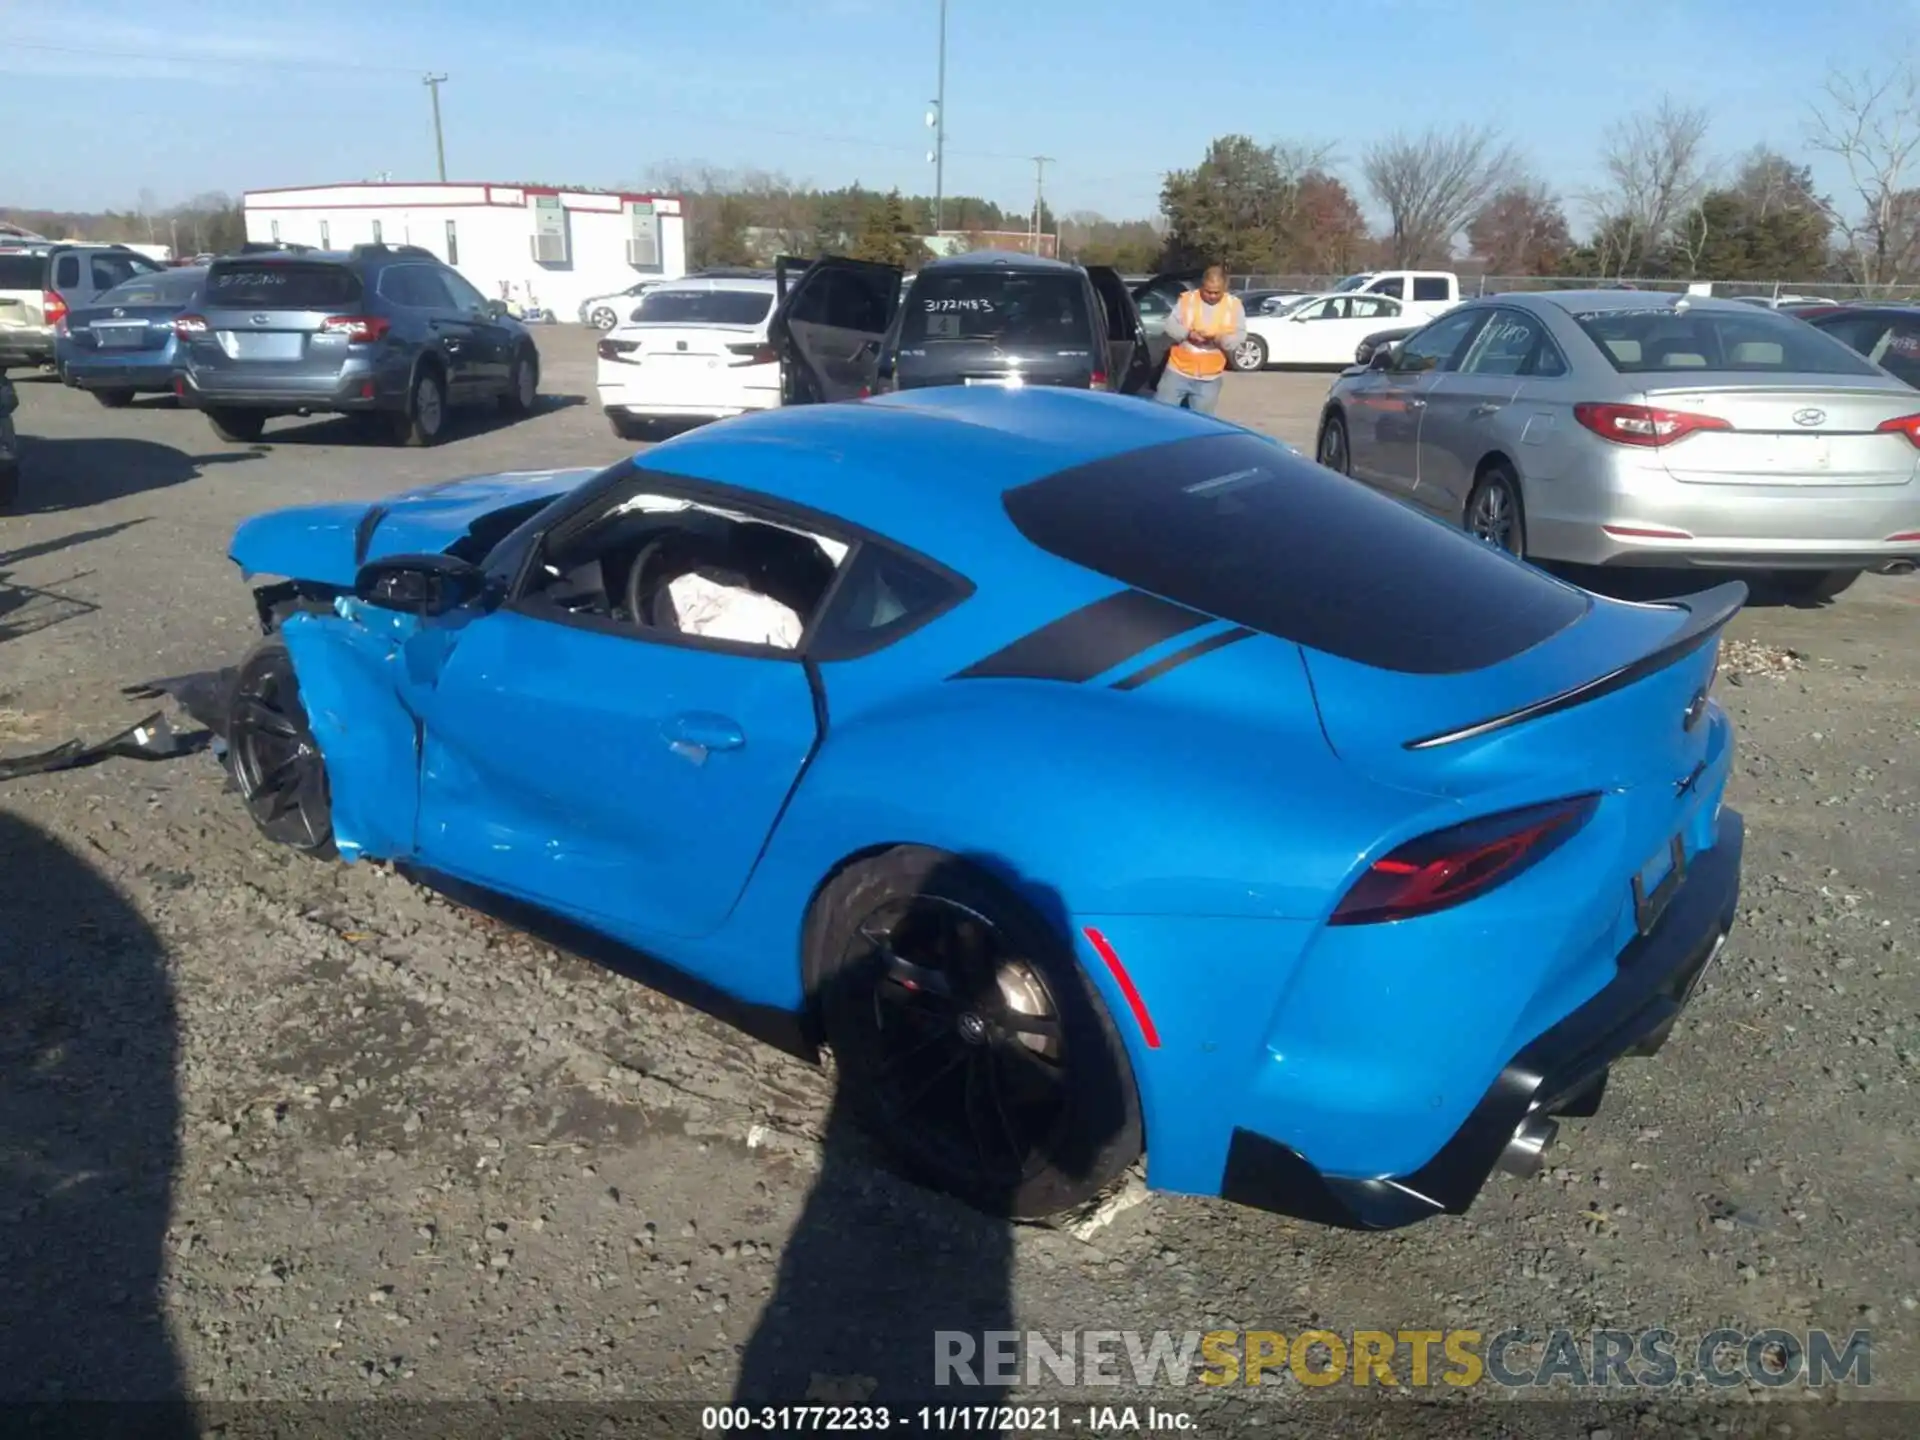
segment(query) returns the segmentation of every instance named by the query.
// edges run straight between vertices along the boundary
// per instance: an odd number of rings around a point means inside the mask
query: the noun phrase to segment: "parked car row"
[[[65,383],[92,393],[106,406],[123,407],[142,394],[171,392],[184,404],[204,411],[214,431],[225,441],[255,442],[274,416],[339,413],[356,416],[400,443],[429,446],[441,439],[451,412],[462,407],[497,405],[514,415],[531,412],[538,395],[541,357],[527,328],[425,248],[372,244],[341,251],[255,245],[198,267],[164,268],[112,247],[59,247],[32,260],[57,288],[27,301],[8,291],[0,294],[31,318],[0,337],[0,359],[55,365]],[[0,283],[26,261],[0,251]]]
[[[1912,572],[1920,562],[1920,308],[1825,307],[1803,318],[1730,300],[1648,291],[1607,290],[1498,295],[1468,302],[1394,343],[1370,336],[1371,359],[1344,372],[1332,388],[1319,422],[1316,455],[1322,464],[1452,522],[1517,556],[1566,563],[1774,571],[1788,592],[1819,600],[1839,594],[1864,571]]]
[[[650,285],[627,320],[598,342],[598,386],[603,409],[617,435],[633,439],[650,422],[716,418],[785,405],[816,403],[939,385],[1050,385],[1138,395],[1152,391],[1169,348],[1163,330],[1165,316],[1192,276],[1163,275],[1129,286],[1116,271],[1007,252],[980,252],[933,261],[909,276],[899,267],[839,257],[780,261],[771,276],[714,273]]]

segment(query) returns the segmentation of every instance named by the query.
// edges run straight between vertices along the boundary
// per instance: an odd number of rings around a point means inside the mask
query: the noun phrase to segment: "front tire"
[[[1508,466],[1496,463],[1484,472],[1474,486],[1465,507],[1464,528],[1481,540],[1517,557],[1523,557],[1527,554],[1524,510],[1518,478]]]
[[[1818,605],[1832,601],[1852,586],[1863,572],[1857,568],[1824,571],[1787,571],[1775,572],[1775,583],[1788,601],[1798,605]]]
[[[950,855],[917,847],[898,847],[843,871],[823,890],[808,918],[807,955],[814,1005],[839,1070],[840,1100],[874,1133],[905,1173],[995,1215],[1032,1218],[1055,1214],[1096,1196],[1140,1156],[1144,1131],[1132,1069],[1114,1022],[1063,932],[1065,920],[1045,916],[1000,881]]]
[[[229,766],[252,819],[265,838],[322,860],[337,855],[331,824],[330,791],[323,757],[311,732],[292,659],[284,640],[275,635],[259,644],[240,665],[231,698],[228,719]]]
[[[609,307],[602,306],[593,310],[588,317],[589,324],[601,331],[610,331],[617,323],[617,314]]]
[[[262,411],[223,409],[210,409],[205,412],[209,423],[217,437],[229,443],[255,443],[261,439],[267,417]]]
[[[1259,336],[1249,335],[1232,353],[1229,358],[1233,369],[1238,372],[1255,372],[1265,368],[1268,358],[1267,346]]]
[[[1316,459],[1318,464],[1344,475],[1350,474],[1350,453],[1348,432],[1343,416],[1336,411],[1325,416],[1316,445]]]
[[[423,367],[417,375],[410,390],[406,409],[394,417],[394,432],[400,444],[410,447],[429,447],[438,444],[445,431],[448,404],[444,378],[436,368]]]

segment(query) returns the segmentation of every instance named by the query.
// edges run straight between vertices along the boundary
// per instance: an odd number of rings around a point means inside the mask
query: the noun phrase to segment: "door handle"
[[[698,765],[703,764],[710,752],[740,749],[746,742],[744,731],[737,722],[725,716],[708,712],[687,712],[673,717],[663,725],[663,734],[671,750]]]
[[[1428,405],[1425,399],[1415,397],[1407,400],[1406,405],[1407,409],[1411,411],[1416,411],[1423,410]]]
[[[1494,414],[1504,408],[1502,404],[1492,403],[1482,403],[1472,407],[1469,412],[1470,417],[1479,418]]]

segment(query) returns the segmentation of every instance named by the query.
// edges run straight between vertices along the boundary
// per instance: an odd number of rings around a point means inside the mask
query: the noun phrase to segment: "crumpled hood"
[[[229,546],[229,558],[241,567],[244,576],[269,575],[349,588],[364,561],[386,555],[443,551],[466,535],[477,522],[503,507],[557,498],[597,472],[592,467],[561,470],[508,472],[459,479],[409,490],[376,502],[348,501],[291,507],[256,516],[240,524]]]

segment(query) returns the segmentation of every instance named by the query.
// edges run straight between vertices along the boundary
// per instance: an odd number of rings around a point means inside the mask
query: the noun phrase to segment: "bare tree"
[[[1857,281],[1866,286],[1895,285],[1911,274],[1920,244],[1913,195],[1913,172],[1920,147],[1920,80],[1910,59],[1896,64],[1886,75],[1830,73],[1822,101],[1815,103],[1809,137],[1812,147],[1839,160],[1845,169],[1855,210],[1851,215],[1831,203],[1824,207],[1844,240],[1846,264]]]
[[[1668,96],[1653,110],[1635,114],[1609,128],[1601,159],[1606,182],[1588,197],[1600,227],[1610,234],[1610,257],[1618,274],[1649,258],[1674,239],[1674,229],[1695,208],[1710,180],[1705,144],[1711,118],[1703,107],[1681,105]]]
[[[1362,159],[1362,175],[1372,196],[1388,213],[1391,221],[1390,256],[1395,265],[1442,263],[1451,257],[1456,236],[1500,189],[1521,169],[1517,154],[1492,127],[1463,127],[1451,132],[1429,129],[1417,137],[1401,133],[1368,148]]]

